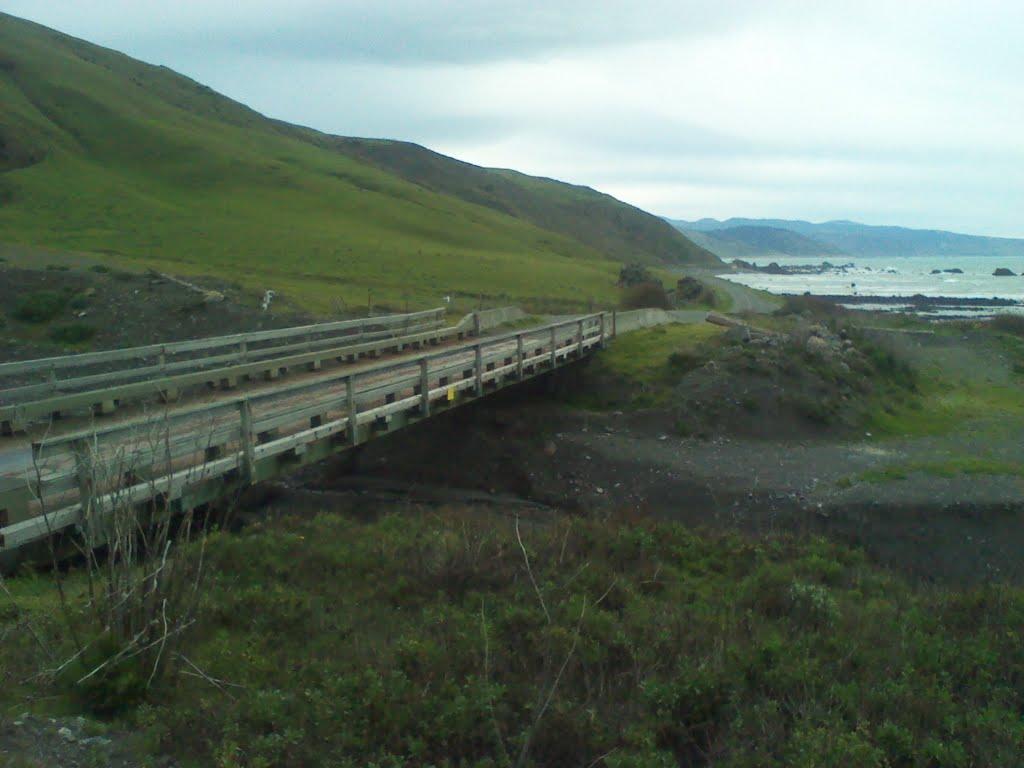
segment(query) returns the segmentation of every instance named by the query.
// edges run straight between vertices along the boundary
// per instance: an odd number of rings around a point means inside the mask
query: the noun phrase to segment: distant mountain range
[[[911,256],[962,257],[983,256],[1024,258],[1024,239],[975,236],[937,230],[922,230],[891,226],[873,226],[842,220],[815,223],[797,220],[731,218],[723,221],[705,218],[696,221],[668,220],[671,224],[699,244],[726,259],[779,256],[866,257],[896,257]]]

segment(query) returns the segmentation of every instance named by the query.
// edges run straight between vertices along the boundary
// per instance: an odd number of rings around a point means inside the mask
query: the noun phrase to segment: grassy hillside
[[[331,144],[341,151],[427,188],[527,220],[543,228],[563,234],[623,261],[638,261],[649,264],[672,263],[715,265],[719,261],[713,254],[683,236],[664,220],[587,187],[571,185],[549,179],[532,177],[510,170],[485,169],[444,156],[423,147],[405,142],[342,138]]]
[[[332,148],[330,137],[272,121],[180,75],[0,13],[0,211],[0,240],[101,254],[105,260],[228,279],[254,291],[271,287],[311,310],[331,309],[337,301],[364,306],[371,291],[376,306],[435,305],[446,293],[465,304],[481,294],[492,301],[516,301],[547,309],[614,300],[618,266],[625,253],[621,247],[604,248],[485,205],[428,189]],[[638,246],[634,259],[658,260]]]

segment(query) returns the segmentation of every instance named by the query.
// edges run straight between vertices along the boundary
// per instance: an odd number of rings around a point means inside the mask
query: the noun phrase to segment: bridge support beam
[[[421,406],[421,413],[424,418],[429,417],[430,413],[430,396],[429,381],[428,362],[426,358],[420,359],[420,384]]]

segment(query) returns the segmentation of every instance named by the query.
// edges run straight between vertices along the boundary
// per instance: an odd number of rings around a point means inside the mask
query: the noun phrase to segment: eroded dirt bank
[[[653,515],[697,526],[734,527],[755,534],[781,530],[821,532],[862,546],[881,561],[924,580],[958,584],[975,583],[994,578],[1024,581],[1024,565],[1018,556],[1024,547],[1024,483],[1017,477],[960,476],[949,478],[913,475],[898,483],[844,484],[845,478],[889,464],[895,456],[923,450],[920,441],[905,443],[817,439],[775,441],[747,438],[686,439],[672,434],[649,415],[595,414],[568,408],[546,393],[544,381],[532,387],[447,413],[429,422],[368,444],[356,455],[325,464],[289,484],[289,494],[317,493],[305,503],[330,504],[332,499],[365,511],[403,499],[432,504],[468,501],[508,507],[510,512],[527,503],[587,515],[618,514]]]

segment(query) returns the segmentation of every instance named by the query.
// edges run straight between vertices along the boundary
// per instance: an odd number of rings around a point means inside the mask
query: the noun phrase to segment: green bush
[[[999,314],[992,318],[991,323],[991,327],[998,331],[1018,336],[1024,337],[1024,315],[1005,313],[1007,314]]]
[[[999,585],[958,592],[914,586],[872,564],[864,553],[816,538],[750,538],[702,533],[666,523],[550,517],[521,524],[521,538],[507,517],[451,508],[435,513],[391,514],[363,523],[335,514],[287,517],[253,524],[236,534],[214,534],[203,551],[213,571],[195,630],[178,650],[202,670],[158,691],[131,716],[166,752],[204,765],[473,766],[526,766],[605,765],[626,768],[682,766],[983,766],[1017,765],[1024,736],[1023,589]],[[125,663],[80,685],[75,682],[117,650],[99,642],[63,678],[83,706],[103,713],[136,703],[149,670]],[[28,665],[21,649],[37,650],[31,635],[10,631],[0,658],[0,679],[23,679]],[[62,659],[73,655],[69,638],[60,636]],[[0,632],[17,622],[0,614]]]
[[[68,299],[66,295],[57,291],[41,290],[32,293],[25,297],[17,304],[14,314],[16,318],[25,322],[42,324],[51,321],[63,312],[67,304]]]
[[[97,264],[90,267],[90,271],[101,274],[109,273],[111,271],[109,267],[101,264]]]
[[[627,287],[623,289],[620,302],[623,309],[633,309],[650,308],[671,309],[671,302],[663,286],[658,282],[646,282]]]
[[[84,323],[69,323],[54,327],[50,331],[49,335],[51,340],[57,343],[68,345],[77,345],[91,340],[96,336],[97,330],[95,327]]]

